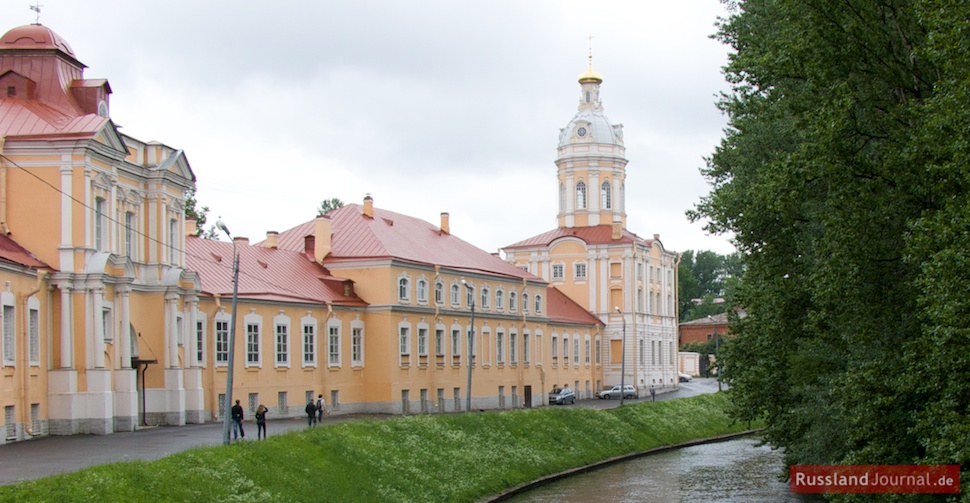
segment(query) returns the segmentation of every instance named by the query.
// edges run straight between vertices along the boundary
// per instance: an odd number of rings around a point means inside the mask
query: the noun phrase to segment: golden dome
[[[603,79],[602,75],[601,75],[593,69],[591,62],[586,70],[586,71],[579,76],[578,80],[580,84],[593,82],[598,83],[602,83]]]

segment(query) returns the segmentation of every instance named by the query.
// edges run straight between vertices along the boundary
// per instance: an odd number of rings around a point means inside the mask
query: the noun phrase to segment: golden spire
[[[603,77],[592,68],[592,39],[595,37],[591,34],[586,38],[589,40],[588,67],[584,73],[579,76],[579,82],[584,83],[591,82],[600,83],[603,81]]]

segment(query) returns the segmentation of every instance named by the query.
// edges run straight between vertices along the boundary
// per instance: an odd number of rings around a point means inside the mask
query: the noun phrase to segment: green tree
[[[214,239],[216,236],[216,231],[214,225],[207,230],[204,230],[209,210],[209,206],[202,206],[200,210],[197,206],[198,204],[196,197],[196,187],[192,186],[186,194],[184,201],[185,210],[184,213],[186,218],[194,218],[196,221],[196,236],[200,236],[206,239]]]
[[[722,352],[725,379],[730,381],[739,419],[766,418],[768,441],[785,447],[789,464],[948,462],[970,467],[970,449],[953,438],[970,438],[970,384],[954,382],[949,372],[970,371],[970,288],[970,250],[970,178],[965,137],[968,130],[968,8],[965,3],[933,0],[750,0],[733,4],[730,16],[719,24],[717,38],[733,48],[725,74],[733,89],[718,104],[729,117],[729,129],[703,171],[713,188],[689,216],[707,219],[708,231],[731,231],[743,259],[744,275],[733,296],[749,315],[731,326],[736,337]]]
[[[317,216],[323,216],[333,210],[344,206],[344,204],[339,198],[333,197],[335,198],[327,199],[323,200],[320,204],[317,211]]]

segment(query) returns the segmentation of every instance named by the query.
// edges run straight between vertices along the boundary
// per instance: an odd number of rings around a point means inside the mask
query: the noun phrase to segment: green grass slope
[[[670,401],[637,403],[610,410],[550,407],[494,413],[413,416],[379,420],[352,421],[272,437],[266,440],[190,450],[151,462],[121,462],[0,488],[0,501],[27,502],[57,501],[70,502],[140,501],[257,502],[394,502],[473,501],[550,474],[646,449],[746,430],[751,426],[733,423],[727,416],[728,397],[722,393]]]

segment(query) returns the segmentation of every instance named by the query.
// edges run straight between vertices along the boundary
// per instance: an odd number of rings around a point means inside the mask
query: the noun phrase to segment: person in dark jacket
[[[258,439],[265,439],[267,435],[266,430],[266,413],[268,412],[268,408],[261,404],[260,404],[255,413],[255,416],[257,425]]]
[[[306,406],[305,411],[308,417],[308,427],[312,427],[316,419],[316,414],[317,408],[311,396]]]
[[[243,428],[243,409],[240,404],[240,400],[236,400],[234,405],[231,409],[231,416],[233,423],[233,433],[234,439],[244,438],[245,434]]]

